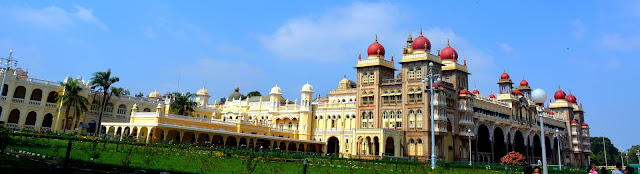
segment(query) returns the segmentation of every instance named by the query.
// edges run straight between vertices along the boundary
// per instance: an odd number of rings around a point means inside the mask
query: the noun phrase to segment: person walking
[[[622,164],[619,162],[618,161],[615,165],[616,167],[612,172],[612,174],[624,174],[621,172],[622,168]]]
[[[626,166],[625,173],[626,174],[634,174],[634,168],[630,166]]]

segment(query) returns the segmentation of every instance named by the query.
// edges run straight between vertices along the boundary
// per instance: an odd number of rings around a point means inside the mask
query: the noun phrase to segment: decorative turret
[[[196,96],[196,104],[197,102],[199,106],[204,106],[208,105],[208,101],[210,97],[209,92],[203,85],[203,88],[197,91]]]
[[[162,99],[162,96],[161,95],[157,90],[156,88],[154,91],[150,93],[148,97],[152,99]]]
[[[499,85],[500,90],[499,93],[502,94],[507,94],[511,93],[512,87],[513,82],[511,81],[510,76],[506,73],[506,69],[501,76],[498,83]]]
[[[300,105],[302,106],[301,109],[304,110],[308,111],[311,109],[311,105],[313,94],[313,88],[307,81],[307,84],[303,85],[302,89],[301,90],[301,101]]]
[[[279,109],[280,103],[280,99],[281,101],[282,95],[281,88],[277,86],[277,83],[271,90],[269,94],[270,94],[270,102],[272,107],[269,109],[272,111],[278,111]]]
[[[520,83],[519,90],[523,93],[526,98],[530,98],[531,92],[532,91],[528,83],[528,81],[526,81],[523,77],[523,79]]]

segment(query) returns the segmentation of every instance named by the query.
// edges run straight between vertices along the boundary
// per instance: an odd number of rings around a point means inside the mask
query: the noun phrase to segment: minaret
[[[208,90],[203,86],[203,88],[197,91],[196,96],[196,103],[200,106],[204,106],[208,105],[208,101],[210,97]]]
[[[510,94],[512,91],[512,86],[513,82],[511,81],[510,76],[506,73],[506,69],[500,77],[498,84],[500,89],[499,94]]]
[[[270,111],[278,111],[279,109],[280,104],[280,100],[282,96],[281,90],[277,85],[271,89],[270,94],[270,100],[271,106]]]
[[[301,103],[300,103],[302,112],[303,111],[310,111],[311,109],[311,104],[313,93],[313,88],[307,81],[307,84],[303,85],[302,89],[301,90]]]

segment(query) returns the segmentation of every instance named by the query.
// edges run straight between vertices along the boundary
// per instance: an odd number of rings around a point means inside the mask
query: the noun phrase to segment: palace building
[[[469,91],[468,78],[470,74],[465,59],[460,63],[457,51],[448,43],[446,48],[432,52],[430,40],[421,33],[415,39],[409,35],[398,62],[400,66],[397,70],[394,55],[386,56],[385,48],[376,39],[367,49],[365,57],[359,53],[355,67],[358,75],[354,81],[344,77],[326,97],[315,94],[310,84],[304,84],[300,92],[300,100],[291,101],[282,96],[282,90],[276,85],[270,91],[269,95],[247,97],[241,93],[239,87],[229,94],[223,103],[209,103],[210,94],[204,87],[197,91],[194,101],[198,104],[188,116],[174,114],[170,107],[173,100],[170,94],[162,96],[157,91],[151,92],[147,99],[127,97],[116,99],[108,106],[118,106],[118,113],[111,107],[103,124],[108,135],[134,137],[139,141],[154,143],[166,142],[217,145],[233,148],[265,149],[288,151],[313,152],[351,157],[371,158],[384,156],[426,158],[431,157],[431,128],[435,131],[436,156],[439,160],[450,161],[500,162],[501,157],[512,151],[522,153],[531,164],[542,158],[542,138],[545,142],[547,161],[551,164],[586,166],[591,152],[590,145],[589,127],[585,122],[583,109],[574,95],[558,89],[547,107],[535,104],[531,99],[532,89],[524,78],[516,87],[506,71],[497,78],[498,93],[485,96],[476,89]],[[52,93],[62,88],[56,83],[40,82],[12,76],[7,83],[9,97],[3,90],[2,119],[13,127],[31,126],[28,128],[53,127],[54,131],[61,131],[61,124],[66,121],[60,116],[63,109],[43,98],[25,102],[25,96],[29,96],[37,88]],[[96,118],[93,108],[73,123],[82,122],[88,130]],[[422,82],[430,71],[441,76],[438,83],[430,84]],[[433,117],[431,106],[429,88],[434,88]],[[545,132],[540,132],[539,113],[544,120]],[[20,85],[28,89],[26,94],[15,94]],[[36,111],[35,122],[26,113],[31,110]],[[47,117],[41,118],[42,114],[52,114],[53,119]],[[54,124],[42,124],[48,120],[53,120]],[[432,117],[435,125],[430,127]],[[92,91],[88,91],[87,96],[93,95]],[[13,113],[17,109],[17,116]]]

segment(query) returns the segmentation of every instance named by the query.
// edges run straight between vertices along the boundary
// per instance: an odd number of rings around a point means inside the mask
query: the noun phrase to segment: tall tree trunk
[[[103,98],[100,111],[99,116],[99,118],[96,131],[97,131],[96,134],[99,135],[100,135],[101,131],[101,121],[103,116],[104,108],[106,105],[106,101],[107,89],[109,88],[105,89],[104,88],[103,94]]]
[[[65,119],[66,117],[63,127],[63,133],[66,133],[67,126],[69,119],[69,114],[71,106],[69,105],[68,105],[65,112]]]

